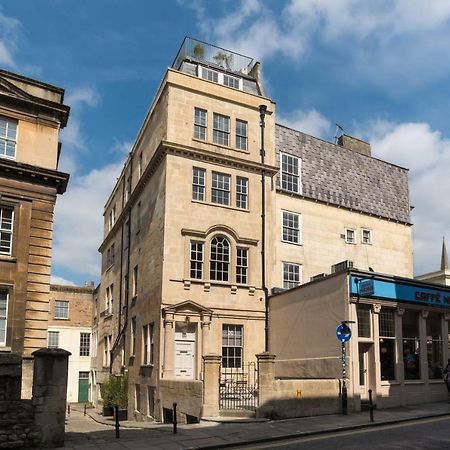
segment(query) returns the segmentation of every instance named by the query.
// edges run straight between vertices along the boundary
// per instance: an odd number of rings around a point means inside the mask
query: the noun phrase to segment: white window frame
[[[249,206],[248,203],[249,183],[249,179],[245,177],[237,176],[236,179],[236,208],[243,209],[247,210]]]
[[[280,152],[280,187],[282,191],[302,194],[301,177],[301,165],[302,161],[300,157],[286,153]],[[283,171],[283,158],[292,158],[297,160],[298,171],[296,175],[294,172]],[[297,177],[297,190],[289,189],[283,187],[283,182],[284,174],[290,177]]]
[[[5,296],[5,298],[1,298],[0,301],[5,303],[5,306],[4,311],[5,309],[4,315],[0,315],[0,322],[4,322],[4,339],[0,340],[0,346],[6,346],[7,336],[8,315],[9,297],[9,293],[7,290],[1,289],[0,292],[0,296]]]
[[[69,301],[65,300],[55,300],[54,309],[54,319],[57,320],[68,320],[69,318]],[[66,316],[58,315],[57,314],[57,310],[60,311],[61,309],[61,304],[65,303],[64,309],[66,310],[67,314]]]
[[[226,147],[230,147],[231,139],[231,120],[230,116],[218,113],[213,113],[213,142],[214,144]],[[216,117],[218,122],[218,126],[216,128]],[[218,133],[216,136],[216,132]]]
[[[348,244],[356,244],[356,230],[353,228],[348,228],[346,227],[344,231],[345,233],[345,242]],[[349,233],[353,233],[353,239],[349,239]]]
[[[48,348],[59,348],[59,336],[60,332],[55,330],[48,330]],[[56,340],[56,346],[54,342],[52,341]],[[51,337],[52,335],[52,339]]]
[[[361,228],[361,243],[367,245],[372,245],[373,241],[372,234],[372,230],[367,228]],[[369,238],[367,242],[365,241],[364,236],[364,232],[368,232]]]
[[[137,323],[136,316],[135,316],[131,318],[131,319],[130,348],[130,357],[134,357],[136,352],[136,339],[137,327]]]
[[[198,77],[203,79],[207,81],[213,82],[233,89],[243,90],[243,77],[236,77],[236,76],[209,68],[204,67],[198,64],[197,69]],[[236,87],[225,84],[225,76],[231,78],[238,80],[239,85],[236,89]],[[217,76],[217,81],[213,80],[203,76],[204,75],[203,71],[214,72]]]
[[[154,363],[154,326],[153,322],[143,326],[143,365],[148,366],[152,366]]]
[[[112,337],[111,335],[108,335],[104,336],[104,346],[103,363],[103,367],[109,367],[111,362],[111,345]]]
[[[79,356],[83,357],[87,357],[91,356],[91,333],[87,332],[80,332],[80,339]],[[86,336],[88,337],[86,340]]]
[[[0,248],[0,254],[11,255],[12,253],[12,248],[14,225],[14,208],[7,206],[0,206],[0,245],[4,240],[9,241],[9,245],[4,245],[5,250],[1,250],[1,245]],[[4,210],[8,210],[11,211],[10,228],[7,226],[5,226],[9,220],[4,220],[3,215],[4,217]],[[4,239],[7,235],[9,239]]]
[[[302,242],[301,237],[301,214],[286,210],[282,210],[281,213],[281,241],[285,243],[301,245]],[[285,226],[284,219],[285,219],[285,215],[288,215],[297,216],[298,228],[296,229],[292,227]],[[289,230],[297,231],[297,239],[296,241],[292,241],[288,239],[284,239],[284,230],[285,228]]]
[[[241,324],[222,324],[222,339],[221,343],[222,351],[222,368],[227,369],[239,369],[243,367],[244,359],[244,326]],[[239,330],[240,332],[240,345],[235,345],[237,338],[237,334],[235,333]],[[231,356],[228,351],[224,352],[224,349],[233,349]],[[240,349],[239,356],[236,356],[236,349]],[[227,332],[227,336],[224,335],[225,330]],[[232,337],[230,333],[231,332],[235,334]],[[226,342],[224,342],[224,337],[226,337]],[[238,360],[240,364],[235,364]],[[233,364],[229,365],[232,360]]]
[[[211,194],[211,202],[215,204],[230,206],[231,190],[231,175],[213,171],[212,173]],[[223,193],[223,198],[228,201],[225,203],[219,201],[215,201],[213,194],[215,190],[219,193]],[[216,196],[216,200],[220,197]],[[225,189],[227,185],[228,189]],[[218,177],[215,179],[216,175]]]
[[[288,262],[284,261],[282,264],[282,285],[283,289],[290,289],[301,285],[302,283],[302,265],[298,263]],[[299,268],[298,269],[298,283],[292,280],[287,279],[286,280],[284,276],[285,272],[285,266],[290,266]],[[293,286],[287,286],[287,283],[297,283]]]
[[[189,277],[192,279],[196,279],[200,280],[203,279],[204,269],[204,251],[205,249],[204,242],[195,240],[191,240],[189,244],[189,249],[190,253],[189,254],[190,258],[189,259],[190,263],[189,268]],[[201,259],[198,258],[200,251],[201,253]],[[192,258],[194,254],[195,258]],[[192,276],[195,275],[200,275],[198,276]]]
[[[9,159],[14,160],[16,159],[17,147],[18,131],[19,125],[17,120],[9,118],[2,116],[0,120],[5,122],[5,136],[0,135],[0,157]],[[14,143],[14,156],[6,155],[6,147],[8,143]],[[9,132],[10,124],[15,123],[15,133],[14,137],[8,136]]]
[[[192,178],[192,199],[198,201],[206,201],[206,169],[198,167],[193,167]]]
[[[249,273],[249,249],[245,247],[236,247],[236,284],[248,284],[249,280],[248,281]],[[245,256],[238,254],[241,252],[245,252]]]
[[[232,253],[231,245],[230,241],[224,236],[220,235],[216,235],[212,237],[210,245],[210,265],[209,270],[210,280],[214,281],[229,282],[231,277],[231,262],[232,258],[231,251]],[[216,254],[221,256],[221,258],[213,259],[212,254],[212,250],[213,246],[212,244],[215,239],[223,241],[217,243],[219,244],[221,243],[221,249],[222,253],[219,254],[218,250],[216,250]],[[227,243],[228,249],[228,258],[229,259],[225,260],[225,253],[223,250],[225,241]],[[219,271],[219,266],[221,268]]]
[[[248,149],[248,122],[241,119],[236,119],[235,124],[236,124],[235,133],[236,144],[236,148],[243,151],[247,151]],[[238,122],[245,125],[245,134],[240,133],[239,135],[238,131]],[[245,143],[245,145],[241,145],[244,143]],[[240,142],[241,144],[237,144]]]
[[[205,141],[208,139],[208,134],[207,130],[208,124],[208,115],[207,110],[198,107],[194,107],[194,139]],[[197,112],[202,113],[204,113],[204,125],[201,121],[203,117],[200,117],[200,121],[197,121]],[[202,137],[203,133],[204,131],[204,137]]]

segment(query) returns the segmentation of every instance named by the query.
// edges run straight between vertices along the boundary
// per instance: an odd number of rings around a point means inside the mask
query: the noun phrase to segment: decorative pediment
[[[29,94],[10,82],[4,78],[0,76],[0,93],[15,97],[24,100],[31,101],[29,100],[34,100],[34,97]]]
[[[206,231],[202,231],[196,230],[183,228],[181,231],[182,235],[184,235],[206,239],[207,236],[212,234],[221,233],[227,234],[233,238],[237,244],[247,245],[251,245],[255,246],[258,244],[258,240],[256,239],[245,237],[240,236],[235,230],[228,226],[223,224],[219,224],[209,227]]]
[[[186,314],[190,313],[199,314],[212,314],[212,310],[192,301],[188,300],[183,302],[163,308],[163,315],[170,314]]]

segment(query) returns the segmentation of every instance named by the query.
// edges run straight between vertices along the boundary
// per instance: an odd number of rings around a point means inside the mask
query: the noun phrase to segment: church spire
[[[450,268],[449,262],[448,255],[445,243],[445,238],[443,238],[442,250],[441,261],[441,270],[443,271],[445,270],[449,270]]]

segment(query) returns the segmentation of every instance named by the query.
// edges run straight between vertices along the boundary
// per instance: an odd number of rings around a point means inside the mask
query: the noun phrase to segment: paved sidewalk
[[[81,411],[73,410],[67,421],[65,449],[135,449],[214,449],[280,439],[354,429],[413,420],[421,418],[450,415],[450,402],[439,402],[384,410],[376,410],[374,414],[375,422],[371,424],[369,420],[369,412],[351,414],[347,416],[339,415],[320,416],[261,422],[217,422],[211,421],[188,425],[178,425],[178,433],[173,435],[171,425],[134,422],[126,422],[120,431],[120,439],[115,438],[114,426],[96,422],[94,410],[87,410],[91,416],[84,416]]]

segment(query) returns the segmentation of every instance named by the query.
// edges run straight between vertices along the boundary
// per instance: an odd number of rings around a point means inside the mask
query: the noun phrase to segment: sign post
[[[347,321],[343,321],[336,329],[336,334],[337,338],[341,343],[341,347],[342,355],[341,353],[342,371],[342,414],[345,415],[347,414],[347,402],[346,369],[346,342],[350,340],[351,336],[351,330],[349,326]]]

